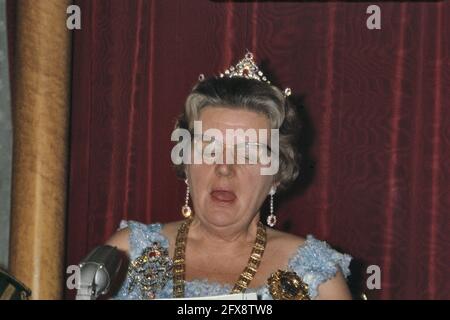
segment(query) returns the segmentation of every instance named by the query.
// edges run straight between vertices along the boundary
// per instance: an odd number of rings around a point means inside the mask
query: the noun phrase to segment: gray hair
[[[199,119],[201,110],[206,107],[223,107],[248,110],[264,114],[270,120],[272,129],[279,129],[279,153],[280,168],[275,178],[276,181],[280,183],[279,189],[286,189],[297,177],[299,173],[299,165],[301,157],[298,148],[298,131],[301,126],[299,119],[293,105],[289,101],[280,90],[276,87],[257,80],[238,77],[230,78],[209,78],[198,83],[192,90],[186,100],[184,112],[179,117],[175,127],[192,130],[194,121]],[[176,165],[177,175],[184,179],[185,177],[184,164]]]

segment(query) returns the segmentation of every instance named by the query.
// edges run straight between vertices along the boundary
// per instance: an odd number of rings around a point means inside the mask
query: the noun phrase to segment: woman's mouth
[[[234,192],[226,190],[213,190],[210,194],[212,199],[217,202],[230,203],[234,202],[236,200],[236,196],[234,193]]]

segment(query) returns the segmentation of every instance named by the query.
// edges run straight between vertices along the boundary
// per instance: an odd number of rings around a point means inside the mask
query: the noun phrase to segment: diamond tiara
[[[244,57],[244,58],[239,61],[235,66],[231,66],[218,76],[221,78],[226,77],[231,78],[236,77],[240,77],[248,79],[254,79],[266,83],[270,85],[270,82],[256,64],[253,59],[253,53],[247,52]],[[284,91],[284,96],[287,97],[291,95],[291,89],[287,87]],[[199,77],[200,82],[206,79],[202,73]]]

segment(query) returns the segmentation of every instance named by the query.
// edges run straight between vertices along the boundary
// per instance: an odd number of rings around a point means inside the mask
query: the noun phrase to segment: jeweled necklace
[[[185,255],[187,236],[192,219],[192,217],[183,222],[179,228],[177,233],[174,256],[173,263],[173,298],[184,298],[185,280]],[[266,230],[264,225],[260,222],[258,222],[256,238],[248,263],[244,270],[240,275],[233,288],[231,293],[239,293],[245,291],[254,277],[260,264],[266,245]]]

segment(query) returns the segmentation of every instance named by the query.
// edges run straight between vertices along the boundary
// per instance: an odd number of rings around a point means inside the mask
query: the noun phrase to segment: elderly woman
[[[254,62],[249,52],[236,66],[231,67],[218,77],[200,80],[187,98],[185,109],[177,124],[177,128],[189,130],[193,137],[192,153],[184,151],[183,159],[191,160],[197,154],[203,155],[200,162],[185,161],[176,168],[187,184],[185,204],[181,207],[185,220],[164,224],[156,223],[147,225],[131,221],[122,223],[122,228],[107,242],[128,254],[130,262],[126,278],[115,298],[137,299],[207,297],[237,293],[256,293],[259,299],[351,299],[345,278],[349,273],[348,267],[351,257],[334,250],[324,242],[316,239],[310,235],[305,239],[267,227],[261,222],[261,207],[266,198],[270,197],[270,213],[266,223],[272,227],[277,223],[273,210],[273,197],[277,191],[286,189],[297,177],[299,156],[295,142],[296,128],[300,126],[293,108],[289,101],[290,89],[283,91],[270,84]],[[237,134],[232,139],[218,138],[225,137],[230,129],[263,133],[255,136],[247,135],[242,141]],[[264,173],[263,169],[272,166],[274,162],[279,162],[274,173]],[[201,147],[214,144],[213,152],[208,153]],[[193,134],[194,126],[199,124],[201,120],[201,132]],[[244,152],[244,162],[237,159],[240,151]],[[263,162],[264,155],[268,155],[271,163]],[[224,162],[219,156],[221,152],[227,156]],[[215,133],[214,137],[205,135],[207,131]],[[193,208],[188,204],[191,198]],[[251,163],[252,156],[257,161]]]

